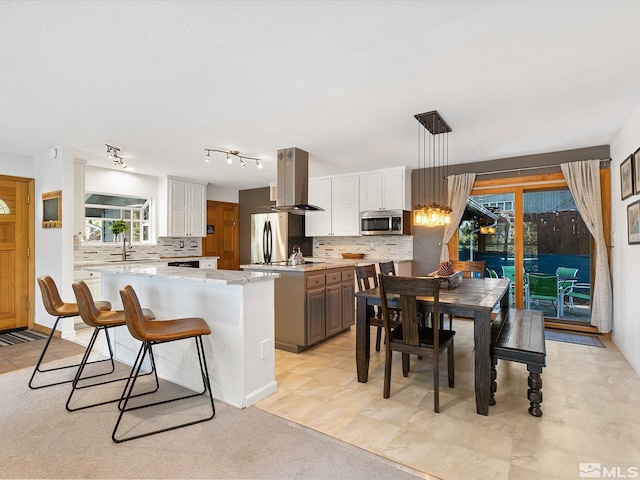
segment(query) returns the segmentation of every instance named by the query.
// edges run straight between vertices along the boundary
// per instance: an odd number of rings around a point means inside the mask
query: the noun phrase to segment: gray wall
[[[274,204],[270,200],[270,191],[269,187],[259,188],[239,191],[239,263],[242,265],[251,263],[251,213],[263,213],[266,211],[263,207]]]
[[[505,170],[510,170],[527,167],[542,167],[550,165],[552,167],[498,174],[483,175],[477,178],[483,180],[488,179],[503,178],[561,172],[559,164],[567,162],[595,159],[605,160],[610,158],[610,149],[608,145],[597,146],[579,149],[509,158],[480,162],[450,165],[448,169],[448,174],[453,175],[470,172],[477,173]],[[444,227],[429,228],[421,227],[413,227],[412,232],[414,241],[413,250],[414,259],[413,266],[414,275],[425,274],[435,270],[439,262]],[[419,197],[420,192],[419,183],[424,169],[417,169],[412,171],[412,204],[425,203],[425,199]]]

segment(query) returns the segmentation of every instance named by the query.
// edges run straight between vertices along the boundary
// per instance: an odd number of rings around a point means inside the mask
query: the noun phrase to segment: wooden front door
[[[32,294],[30,290],[30,273],[31,269],[30,250],[31,239],[29,194],[33,184],[31,180],[0,176],[0,331],[25,327],[29,326],[29,301]]]
[[[212,201],[207,201],[207,235],[205,239],[203,251],[203,256],[218,256],[219,258],[217,263],[218,269],[231,270],[239,270],[239,254],[238,225],[239,211],[238,204]],[[213,232],[209,233],[211,227],[213,227]]]

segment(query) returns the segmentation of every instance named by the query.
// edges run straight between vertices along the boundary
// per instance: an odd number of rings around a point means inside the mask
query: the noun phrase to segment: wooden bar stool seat
[[[47,383],[40,385],[35,385],[33,383],[37,373],[42,373],[71,368],[79,367],[80,364],[76,364],[53,368],[45,369],[41,369],[40,367],[56,329],[60,319],[79,316],[79,311],[77,303],[70,303],[64,302],[61,298],[56,284],[52,277],[45,275],[38,278],[37,281],[41,291],[43,303],[46,311],[56,319],[51,329],[29,382],[29,388],[36,389],[72,382],[72,379],[68,380]],[[97,301],[96,308],[102,311],[107,311],[111,310],[111,303],[107,301]],[[107,361],[109,359],[103,359],[92,363],[97,363]]]
[[[169,320],[149,321],[144,315],[139,303],[137,295],[131,286],[127,286],[120,291],[125,313],[127,327],[131,335],[142,343],[123,392],[119,405],[120,413],[112,433],[112,441],[119,443],[204,422],[212,419],[215,415],[215,408],[210,383],[202,336],[211,334],[211,330],[204,319],[196,317],[192,317]],[[201,391],[177,397],[129,407],[129,400],[133,397],[132,393],[142,365],[148,354],[153,365],[153,347],[157,345],[192,338],[195,342],[203,385]],[[208,390],[209,396],[211,413],[204,417],[167,427],[127,436],[118,436],[118,429],[125,413],[140,409],[186,399],[206,394]],[[176,359],[176,365],[179,365],[180,359]]]
[[[102,376],[109,375],[115,371],[115,364],[113,360],[113,350],[108,329],[126,324],[124,310],[112,311],[101,311],[93,300],[90,290],[84,281],[79,281],[72,284],[80,315],[86,325],[95,328],[72,383],[72,388],[66,403],[66,409],[71,412],[109,403],[119,402],[120,397],[79,406],[71,406],[72,398],[77,391],[88,388],[124,380],[129,377],[116,378],[88,384],[84,383],[80,386],[80,381]],[[101,332],[104,332],[109,352],[109,358],[102,361],[110,361],[111,367],[109,371],[82,377],[87,364],[94,363],[88,361],[94,346]],[[154,319],[156,315],[149,309],[143,309],[143,315],[149,319]],[[143,394],[153,393],[158,387],[157,375],[155,390]],[[146,374],[156,373],[153,363],[152,370]]]

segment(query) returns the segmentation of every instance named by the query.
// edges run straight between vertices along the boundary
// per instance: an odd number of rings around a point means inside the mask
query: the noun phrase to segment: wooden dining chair
[[[452,266],[455,271],[460,271],[463,278],[485,278],[485,261],[451,261]],[[452,327],[453,316],[449,314],[449,328],[451,331]],[[441,320],[441,328],[443,323]]]
[[[358,289],[360,291],[378,287],[378,279],[375,264],[365,265],[355,266],[355,271]],[[367,313],[371,326],[376,328],[376,341],[375,350],[380,352],[381,339],[383,327],[383,323],[380,311],[377,307],[369,306]]]
[[[386,262],[379,262],[378,264],[380,272],[381,273],[387,275],[396,275],[395,265],[393,261],[388,261]]]
[[[463,278],[484,278],[485,266],[485,261],[451,261],[452,266],[454,270],[462,272]]]
[[[456,331],[440,329],[439,322],[432,321],[432,327],[422,326],[418,316],[418,307],[416,297],[433,297],[433,318],[439,318],[439,301],[440,279],[429,277],[401,277],[385,275],[380,275],[379,279],[383,321],[386,334],[385,353],[385,368],[383,394],[384,399],[390,397],[392,354],[395,350],[402,354],[402,362],[403,376],[408,377],[411,354],[421,356],[432,352],[434,392],[434,412],[439,413],[439,374],[440,354],[442,350],[447,350],[447,361],[448,383],[450,388],[454,388],[454,358],[453,341]],[[403,322],[396,326],[392,325],[390,308],[388,304],[389,295],[399,295],[399,303]]]

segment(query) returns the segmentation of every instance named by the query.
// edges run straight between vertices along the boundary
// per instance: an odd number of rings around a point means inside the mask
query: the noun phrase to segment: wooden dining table
[[[464,278],[458,287],[453,289],[446,289],[445,283],[439,294],[439,313],[472,318],[474,322],[475,388],[477,414],[488,415],[491,381],[491,363],[490,352],[492,311],[498,307],[506,312],[509,307],[509,294],[510,280],[502,278]],[[356,354],[357,376],[359,382],[366,383],[368,379],[370,352],[370,319],[373,307],[382,305],[378,287],[354,293],[357,303],[356,326]],[[433,309],[433,298],[418,297],[419,308],[426,313]],[[389,306],[399,306],[398,299],[389,298]]]

